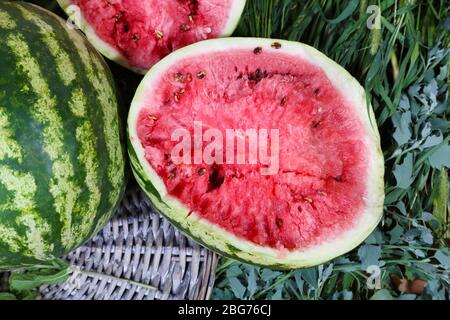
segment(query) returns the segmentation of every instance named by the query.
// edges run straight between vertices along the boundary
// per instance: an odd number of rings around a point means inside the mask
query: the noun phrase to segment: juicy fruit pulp
[[[242,0],[138,0],[72,0],[71,3],[78,6],[87,22],[95,31],[98,37],[120,52],[133,68],[144,70],[148,69],[160,59],[177,49],[198,41],[223,36],[230,20],[234,14],[241,14],[233,12],[236,2],[244,3]]]
[[[190,46],[165,58],[148,73],[140,87],[132,105],[128,122],[132,149],[130,153],[135,175],[158,209],[185,231],[212,248],[230,256],[249,262],[280,268],[304,267],[324,262],[355,247],[373,230],[381,217],[383,201],[383,164],[378,132],[372,127],[363,89],[346,71],[315,50],[302,44],[264,39],[235,38],[212,40]],[[239,165],[225,154],[223,162],[206,164],[195,162],[195,141],[191,141],[190,161],[181,164],[173,160],[173,151],[179,143],[172,135],[176,130],[183,129],[195,138],[196,123],[201,123],[203,132],[214,127],[225,137],[228,130],[279,129],[279,169],[274,175],[262,175],[261,170],[267,164],[246,162]],[[207,150],[212,140],[203,139],[200,149]],[[250,146],[247,139],[246,148],[248,161]]]
[[[348,227],[359,214],[364,203],[364,187],[367,174],[367,155],[361,125],[355,115],[348,112],[349,108],[344,98],[331,84],[322,71],[302,60],[291,62],[286,54],[266,53],[259,55],[243,50],[234,50],[232,54],[220,53],[213,56],[203,55],[181,61],[167,70],[153,93],[156,99],[142,110],[138,124],[139,138],[146,152],[146,158],[164,181],[169,193],[178,198],[192,210],[206,219],[238,236],[264,246],[292,249],[303,248],[320,242],[323,236],[335,236]],[[209,127],[219,129],[225,138],[227,129],[279,129],[280,143],[279,171],[274,176],[260,175],[261,164],[252,165],[226,164],[174,164],[169,154],[179,141],[171,141],[171,133],[180,128],[186,129],[194,135],[194,121],[202,121],[204,130]],[[182,91],[177,101],[173,98],[175,93]],[[205,76],[201,79],[195,75],[202,72]],[[182,74],[181,82],[177,77]]]
[[[112,75],[101,57],[78,31],[68,29],[65,22],[48,11],[28,3],[0,1],[0,145],[0,269],[11,269],[29,266],[64,255],[92,237],[109,219],[120,201],[124,188],[124,156],[119,134],[118,104]]]

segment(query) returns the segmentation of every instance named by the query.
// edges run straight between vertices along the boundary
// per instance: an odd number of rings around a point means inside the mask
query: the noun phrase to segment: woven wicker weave
[[[138,188],[130,187],[118,210],[117,214],[93,240],[87,244],[70,253],[66,258],[71,264],[85,271],[96,274],[75,273],[62,285],[40,287],[41,299],[70,299],[83,300],[87,299],[104,300],[188,299],[193,300],[209,299],[213,287],[218,259],[217,255],[197,244],[180,233],[165,219],[155,212],[149,201]],[[148,284],[156,289],[148,288]]]

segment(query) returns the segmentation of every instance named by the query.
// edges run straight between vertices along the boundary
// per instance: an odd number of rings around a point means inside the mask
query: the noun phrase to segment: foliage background
[[[282,272],[251,266],[223,259],[218,271],[218,279],[214,293],[215,299],[449,299],[450,282],[449,273],[450,269],[448,205],[449,192],[447,167],[450,167],[448,82],[449,66],[449,31],[450,27],[449,4],[444,1],[351,1],[249,0],[237,34],[244,36],[272,37],[304,42],[317,48],[349,70],[364,86],[376,113],[386,164],[386,195],[384,219],[372,235],[358,248],[346,255],[315,268]],[[373,15],[371,4],[380,7],[381,24],[379,29],[368,29],[367,22]],[[376,289],[369,289],[367,282],[373,285],[377,274],[369,266],[378,266],[380,282]]]
[[[386,162],[386,195],[384,219],[372,235],[357,249],[326,264],[314,268],[282,272],[247,265],[223,258],[218,269],[216,286],[213,295],[214,299],[450,299],[449,209],[449,196],[448,169],[450,165],[450,131],[448,90],[449,80],[450,6],[446,0],[379,0],[247,0],[247,6],[235,35],[245,36],[279,38],[302,42],[312,45],[349,70],[366,88],[367,95],[375,110]],[[141,78],[111,63],[124,101],[124,105],[128,105]],[[381,24],[379,29],[369,29],[366,22],[373,17],[372,4],[380,8]],[[374,284],[370,266],[379,266],[379,285],[374,289],[369,289],[367,282]],[[55,1],[31,1],[60,13]]]

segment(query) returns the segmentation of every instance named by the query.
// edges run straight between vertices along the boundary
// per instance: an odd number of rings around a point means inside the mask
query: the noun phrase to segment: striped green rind
[[[46,10],[27,3],[0,1],[0,229],[0,269],[14,269],[28,266],[61,256],[85,242],[106,223],[114,211],[124,191],[124,150],[120,140],[117,96],[112,75],[101,57],[78,31],[69,29],[64,21]]]

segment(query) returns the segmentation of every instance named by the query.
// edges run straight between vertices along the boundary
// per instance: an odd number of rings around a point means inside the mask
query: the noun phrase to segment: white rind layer
[[[81,11],[80,14],[76,16],[73,22],[81,29],[88,39],[99,52],[109,59],[119,64],[128,69],[140,74],[145,74],[148,70],[131,66],[126,58],[115,48],[100,38],[86,20]],[[246,0],[234,0],[230,10],[229,18],[224,28],[221,33],[220,37],[229,37],[234,31],[238,24],[246,3]],[[72,15],[71,8],[73,5],[71,0],[56,0],[60,6],[68,15]]]
[[[314,48],[300,43],[281,40],[250,38],[226,38],[203,41],[189,46],[172,53],[157,64],[147,73],[139,87],[132,103],[128,119],[128,134],[135,156],[130,151],[136,178],[145,191],[145,185],[149,180],[156,189],[161,200],[147,188],[147,193],[156,207],[160,211],[185,232],[214,250],[231,257],[251,263],[276,268],[290,269],[307,267],[323,263],[341,255],[355,248],[368,237],[378,224],[382,216],[384,199],[384,161],[380,144],[380,136],[375,122],[375,118],[371,105],[368,109],[364,88],[345,69]],[[147,94],[150,88],[156,86],[161,76],[178,61],[206,53],[211,54],[222,51],[230,52],[234,49],[247,49],[252,50],[257,47],[262,47],[264,51],[282,52],[299,57],[322,69],[335,88],[340,91],[359,118],[365,129],[367,150],[370,154],[367,175],[366,207],[352,228],[341,234],[336,238],[318,245],[295,251],[279,250],[261,246],[238,237],[193,213],[189,215],[190,210],[175,198],[169,195],[164,183],[145,158],[145,152],[139,140],[136,125],[142,107],[149,98]],[[278,50],[270,47],[275,40],[283,46]],[[141,177],[147,177],[148,181],[142,181]]]

